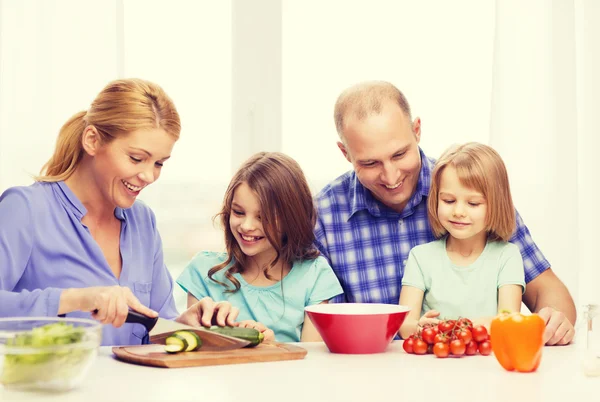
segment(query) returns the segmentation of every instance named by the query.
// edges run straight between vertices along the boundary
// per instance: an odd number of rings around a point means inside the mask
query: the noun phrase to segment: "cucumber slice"
[[[182,330],[174,333],[174,335],[177,335],[185,339],[188,345],[185,351],[193,351],[199,349],[202,344],[202,342],[200,338],[196,333],[191,331]]]
[[[188,344],[187,339],[177,334],[173,334],[166,338],[165,343],[165,350],[170,353],[174,353],[186,351],[189,345]],[[168,351],[167,349],[168,346]]]
[[[173,344],[169,344],[165,345],[165,351],[168,353],[172,354],[181,352],[181,345]]]

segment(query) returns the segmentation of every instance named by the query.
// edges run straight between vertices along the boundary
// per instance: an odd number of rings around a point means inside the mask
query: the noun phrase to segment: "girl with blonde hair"
[[[416,331],[418,326],[438,322],[437,317],[452,318],[465,317],[474,319],[474,323],[489,326],[490,319],[502,310],[519,311],[525,286],[523,262],[518,246],[508,242],[515,230],[516,220],[506,168],[499,154],[489,146],[477,143],[469,143],[448,149],[437,162],[432,174],[432,183],[428,199],[428,216],[434,234],[438,240],[414,247],[410,252],[403,279],[399,303],[412,308],[400,330],[400,335],[405,339]]]

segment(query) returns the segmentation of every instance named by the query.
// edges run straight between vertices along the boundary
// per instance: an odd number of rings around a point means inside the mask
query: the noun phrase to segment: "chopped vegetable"
[[[16,385],[36,383],[68,381],[81,375],[86,365],[91,361],[90,356],[96,352],[96,347],[84,342],[85,329],[62,322],[58,322],[34,328],[30,331],[17,333],[14,337],[6,340],[4,362],[0,376],[0,383],[7,385]]]

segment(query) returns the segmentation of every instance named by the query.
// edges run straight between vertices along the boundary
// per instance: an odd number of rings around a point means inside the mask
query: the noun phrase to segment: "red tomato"
[[[460,339],[467,345],[471,342],[472,338],[472,334],[470,330],[468,329],[463,329],[457,334],[457,338]]]
[[[477,353],[478,349],[478,345],[476,341],[472,341],[466,345],[466,349],[465,354],[468,355],[474,355]]]
[[[411,337],[410,337],[404,341],[403,344],[403,349],[404,349],[406,353],[412,354],[413,352],[414,339]]]
[[[437,343],[441,342],[442,343],[449,343],[449,339],[447,335],[442,333],[438,333],[434,338],[434,344]]]
[[[438,329],[440,333],[447,333],[451,332],[454,326],[454,324],[449,321],[443,321],[438,324]]]
[[[484,326],[480,325],[476,326],[472,329],[472,335],[474,340],[479,343],[484,341],[488,339],[488,334],[487,330]]]
[[[431,327],[422,330],[421,335],[422,339],[428,344],[433,344],[436,333]]]
[[[481,342],[478,347],[480,354],[485,356],[490,355],[492,350],[490,341],[486,341],[488,340]]]
[[[447,343],[437,342],[433,347],[433,352],[437,358],[447,358],[450,352],[450,347]]]
[[[462,340],[458,339],[457,340],[453,340],[450,344],[450,350],[452,354],[453,355],[460,356],[464,355],[464,354],[466,350],[466,346]]]
[[[427,346],[428,346],[424,341],[420,339],[416,339],[413,344],[413,350],[414,354],[421,355],[426,354],[427,352]]]
[[[473,326],[473,324],[471,320],[467,318],[460,318],[457,323],[457,324],[460,328],[467,329],[471,329]]]

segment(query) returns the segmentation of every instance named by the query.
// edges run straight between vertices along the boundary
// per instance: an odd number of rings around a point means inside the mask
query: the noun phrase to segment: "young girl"
[[[525,289],[523,261],[518,246],[508,242],[515,228],[516,221],[506,169],[498,153],[489,146],[476,143],[469,143],[447,150],[437,162],[432,174],[432,182],[428,200],[428,213],[433,232],[439,240],[414,247],[411,251],[405,269],[399,303],[412,308],[400,330],[400,335],[405,339],[417,331],[418,325],[438,322],[437,317],[450,318],[465,317],[488,327],[492,317],[502,310],[520,311],[522,295]]]
[[[281,153],[261,153],[250,157],[233,177],[225,194],[222,210],[219,214],[225,233],[226,253],[202,252],[195,256],[176,282],[188,293],[188,305],[208,296],[216,301],[228,301],[240,310],[238,319],[255,321],[265,325],[257,327],[264,331],[266,326],[274,331],[276,340],[280,342],[317,341],[321,338],[304,312],[305,306],[327,302],[333,297],[344,292],[331,267],[313,246],[316,215],[310,190],[300,166],[291,158]]]

